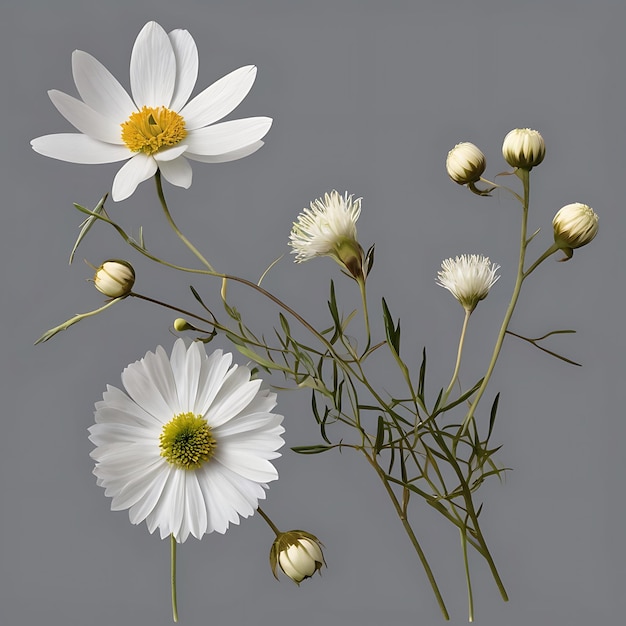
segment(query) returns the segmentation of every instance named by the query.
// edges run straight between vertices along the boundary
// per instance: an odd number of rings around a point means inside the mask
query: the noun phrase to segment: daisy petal
[[[149,22],[143,28],[138,35],[132,50],[130,66],[130,79],[131,89],[135,103],[140,110],[143,106],[152,107],[158,107],[162,106],[169,108],[174,91],[176,76],[176,60],[169,37],[162,27],[155,22]]]
[[[189,132],[185,142],[188,146],[189,152],[194,154],[212,156],[220,155],[244,148],[262,139],[271,127],[272,119],[265,117],[257,117],[228,121]]]
[[[154,159],[142,153],[138,153],[119,170],[114,179],[112,190],[112,197],[114,201],[121,201],[133,194],[139,184],[154,175],[157,169],[157,164]]]
[[[136,107],[128,93],[106,68],[92,56],[85,52],[76,49],[72,55],[72,67],[73,77],[79,94],[84,102],[93,109],[109,119],[113,123],[120,124],[127,119]]]
[[[185,156],[188,158],[195,161],[207,163],[223,163],[241,159],[254,153],[264,145],[264,141],[258,141],[244,148],[216,156],[210,156],[194,154],[187,151]]]
[[[173,185],[187,189],[191,186],[192,180],[192,168],[188,161],[183,156],[170,161],[159,161],[159,169],[166,180]]]
[[[105,143],[82,134],[63,133],[42,136],[32,140],[31,145],[34,150],[40,154],[60,160],[74,163],[91,164],[111,163],[128,159],[132,154],[126,146]]]
[[[233,111],[241,102],[249,92],[256,77],[257,67],[250,65],[238,69],[221,78],[192,99],[179,113],[185,118],[187,130],[192,130],[206,126],[221,119]]]
[[[164,149],[152,155],[155,160],[159,163],[167,161],[172,161],[180,157],[184,153],[186,152],[188,148],[186,144],[179,144],[170,148]]]
[[[198,71],[198,51],[194,40],[187,30],[177,29],[168,34],[174,53],[176,61],[176,81],[174,89],[174,94],[169,108],[174,111],[179,111],[185,104],[188,100],[196,83]]]
[[[55,107],[76,129],[93,138],[110,144],[123,145],[121,134],[120,126],[92,108],[83,102],[64,93],[57,90],[50,90],[48,94]]]

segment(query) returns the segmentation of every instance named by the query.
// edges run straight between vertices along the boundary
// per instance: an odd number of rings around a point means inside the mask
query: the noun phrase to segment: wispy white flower
[[[437,284],[450,291],[463,307],[467,311],[471,313],[480,301],[487,297],[490,289],[500,277],[496,273],[500,265],[492,263],[488,257],[475,255],[459,255],[455,259],[449,258],[442,262],[442,268],[438,273]]]
[[[529,170],[538,165],[543,161],[546,149],[544,139],[538,131],[527,128],[515,129],[509,132],[503,141],[502,152],[503,156],[507,163],[513,167]]]
[[[154,175],[158,168],[166,180],[177,186],[187,188],[192,184],[192,169],[187,159],[210,163],[235,160],[251,154],[263,145],[261,140],[270,128],[272,120],[265,116],[215,123],[233,111],[247,95],[255,80],[256,66],[246,66],[233,71],[188,101],[197,80],[198,56],[196,44],[188,31],[179,29],[167,34],[157,22],[149,22],[143,27],[135,42],[130,59],[130,82],[132,97],[102,64],[89,54],[76,50],[72,56],[73,78],[81,100],[56,90],[49,91],[50,98],[59,111],[81,134],[54,134],[40,137],[31,141],[33,149],[43,155],[69,162],[91,164],[116,162],[130,159],[118,172],[113,182],[112,196],[117,202],[131,196],[139,184]]]
[[[559,245],[566,254],[567,258],[571,258],[574,249],[581,247],[591,242],[597,234],[599,226],[599,220],[597,215],[592,208],[587,205],[580,203],[572,203],[561,208],[557,213],[553,219],[553,228],[555,243]]]
[[[479,181],[486,168],[486,158],[482,151],[476,146],[469,142],[463,142],[458,144],[448,153],[446,161],[446,167],[449,177],[455,182],[461,185],[472,183]]]
[[[363,251],[357,239],[356,223],[361,211],[361,198],[353,200],[353,196],[346,193],[343,197],[334,189],[330,194],[326,193],[323,199],[317,199],[301,212],[293,226],[290,236],[290,244],[297,263],[303,262],[319,256],[330,256],[347,269],[355,277],[362,276]]]
[[[279,534],[272,546],[270,553],[270,563],[274,576],[278,578],[276,571],[278,564],[286,575],[298,585],[305,579],[311,577],[325,565],[321,542],[313,535],[307,532],[299,530],[293,530]]]
[[[182,339],[177,339],[169,359],[162,346],[127,367],[121,375],[126,393],[110,385],[96,406],[95,423],[90,429],[90,439],[96,446],[91,455],[96,462],[94,472],[98,483],[112,499],[112,510],[129,510],[130,521],[135,525],[145,520],[151,533],[159,527],[161,538],[173,535],[178,542],[184,542],[190,534],[197,538],[214,531],[224,533],[229,525],[253,514],[269,483],[279,477],[270,460],[281,456],[277,451],[283,444],[282,416],[270,412],[275,405],[276,394],[260,389],[261,380],[250,380],[251,372],[245,367],[231,366],[232,355],[218,350],[207,356],[203,344],[193,342],[187,350]]]

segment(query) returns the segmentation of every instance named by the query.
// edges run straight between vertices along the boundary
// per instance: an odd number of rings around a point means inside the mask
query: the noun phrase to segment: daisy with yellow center
[[[215,123],[233,111],[247,95],[256,78],[256,66],[246,66],[232,72],[189,100],[197,79],[198,67],[198,54],[195,42],[187,30],[174,30],[168,34],[157,22],[148,22],[138,35],[131,54],[130,75],[131,96],[102,64],[86,52],[74,51],[72,58],[73,77],[81,100],[52,89],[48,94],[58,110],[80,133],[46,135],[31,141],[33,149],[43,155],[74,163],[109,163],[130,159],[118,172],[113,182],[112,197],[117,201],[130,197],[140,183],[154,175],[158,169],[166,180],[177,186],[187,188],[191,185],[192,171],[188,159],[208,163],[226,162],[245,157],[260,148],[272,122],[270,118],[258,117]]]
[[[190,534],[197,538],[214,531],[224,533],[230,524],[255,512],[269,482],[279,477],[271,461],[281,455],[277,451],[283,444],[282,416],[271,412],[277,395],[261,388],[261,380],[251,380],[251,372],[245,367],[232,365],[232,355],[218,350],[208,357],[202,343],[192,343],[188,349],[180,338],[176,342],[169,358],[161,346],[125,369],[121,377],[126,393],[110,385],[96,406],[96,424],[89,429],[90,439],[96,446],[91,455],[96,462],[94,472],[98,483],[112,499],[112,510],[129,510],[130,521],[136,525],[145,520],[151,534],[158,528],[162,538],[172,535],[177,542],[184,542]]]

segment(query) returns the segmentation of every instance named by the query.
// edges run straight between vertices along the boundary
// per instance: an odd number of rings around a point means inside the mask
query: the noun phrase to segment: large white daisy
[[[161,538],[171,535],[179,542],[184,542],[190,534],[197,538],[214,531],[224,533],[230,524],[255,513],[259,499],[264,499],[268,483],[279,477],[270,460],[281,456],[277,451],[283,444],[282,416],[270,412],[275,405],[276,394],[260,389],[262,380],[251,380],[250,369],[232,364],[232,355],[218,350],[207,356],[203,343],[194,342],[187,349],[182,339],[177,339],[169,359],[162,346],[127,367],[121,375],[127,393],[108,385],[102,401],[95,404],[95,424],[89,429],[90,439],[96,446],[91,455],[96,462],[94,472],[98,483],[112,499],[111,510],[129,510],[130,521],[135,525],[145,520],[151,534],[159,527]]]
[[[140,184],[160,170],[164,178],[174,185],[187,188],[192,184],[192,169],[187,159],[210,163],[235,160],[251,154],[263,145],[262,139],[271,127],[272,118],[258,117],[215,123],[233,111],[249,92],[255,80],[256,66],[246,66],[233,71],[188,101],[196,82],[198,70],[198,54],[196,44],[188,31],[178,29],[168,34],[157,22],[149,22],[143,27],[135,42],[130,59],[130,82],[132,97],[103,65],[90,55],[77,49],[72,56],[73,79],[82,101],[57,90],[47,92],[59,112],[82,134],[54,134],[32,139],[31,146],[40,154],[69,162],[91,164],[116,162],[130,159],[118,172],[113,182],[112,197],[117,201],[128,198]]]

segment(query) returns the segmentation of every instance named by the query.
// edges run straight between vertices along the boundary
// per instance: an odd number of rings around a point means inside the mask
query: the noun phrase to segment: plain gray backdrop
[[[431,403],[452,372],[462,308],[434,281],[441,259],[463,253],[487,254],[502,266],[502,278],[473,317],[461,377],[467,382],[483,372],[513,285],[520,211],[504,193],[480,199],[446,178],[446,152],[461,140],[474,142],[486,152],[490,177],[506,169],[499,150],[508,130],[527,126],[541,130],[548,148],[544,163],[532,172],[531,229],[541,228],[534,254],[550,244],[552,215],[563,205],[577,201],[591,204],[600,216],[600,235],[566,264],[549,260],[525,287],[511,329],[532,337],[562,327],[579,333],[555,338],[548,345],[584,365],[569,366],[519,341],[508,339],[489,393],[502,392],[494,440],[503,445],[499,460],[512,469],[504,483],[484,484],[482,526],[512,600],[503,604],[482,559],[472,558],[477,622],[486,626],[623,624],[626,606],[624,350],[624,235],[625,5],[622,0],[423,0],[419,1],[161,0],[3,0],[0,6],[0,69],[2,100],[0,272],[2,300],[0,478],[0,624],[10,626],[170,625],[168,543],[129,523],[127,512],[115,512],[93,478],[87,429],[106,384],[120,385],[121,369],[160,344],[171,350],[173,314],[129,300],[35,348],[32,344],[45,329],[102,304],[83,258],[96,265],[110,257],[124,257],[136,265],[138,291],[192,308],[188,286],[193,283],[217,307],[219,285],[158,268],[136,255],[103,225],[89,235],[72,267],[66,263],[82,218],[71,203],[93,206],[109,188],[119,165],[76,165],[43,158],[28,147],[33,136],[72,130],[45,95],[52,88],[75,94],[69,59],[74,48],[92,53],[127,87],[130,52],[137,33],[149,19],[167,29],[187,28],[196,39],[201,60],[196,92],[237,67],[252,63],[259,67],[256,85],[232,117],[267,115],[275,119],[263,149],[245,160],[219,165],[195,164],[191,190],[164,189],[181,227],[220,269],[255,279],[286,247],[291,224],[304,205],[334,188],[364,197],[358,235],[365,246],[375,242],[377,254],[369,290],[375,333],[382,335],[379,311],[382,295],[402,321],[404,354],[414,368],[427,345]],[[272,578],[267,557],[273,536],[258,515],[225,533],[187,541],[179,551],[180,622],[189,626],[433,625],[443,623],[425,575],[373,472],[356,454],[331,452],[321,457],[298,457],[288,447],[319,442],[306,393],[280,393],[278,411],[285,415],[286,445],[264,507],[282,528],[305,528],[325,543],[328,569],[300,587]],[[295,267],[287,254],[264,284],[323,327],[329,278],[335,279],[343,311],[359,306],[355,288],[328,258]],[[467,622],[466,597],[458,532],[418,502],[413,518],[456,625]],[[150,248],[184,264],[194,262],[163,223],[152,182],[145,182],[127,202],[108,204],[112,214],[134,233],[142,225]],[[231,298],[261,331],[270,333],[277,311],[246,290],[232,287]],[[391,387],[397,382],[383,359],[374,375]]]

